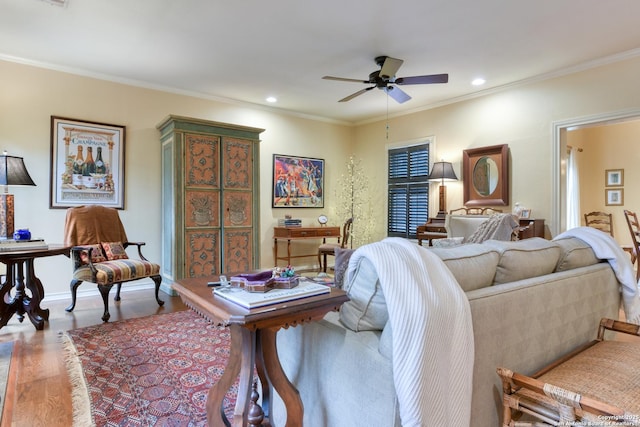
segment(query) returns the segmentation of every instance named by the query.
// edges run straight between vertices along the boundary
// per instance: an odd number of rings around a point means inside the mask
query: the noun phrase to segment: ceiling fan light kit
[[[361,83],[373,85],[358,91],[339,100],[338,102],[346,102],[374,88],[383,90],[398,103],[404,103],[412,98],[397,86],[402,85],[430,84],[443,83],[448,83],[448,74],[442,74],[426,75],[406,77],[396,77],[397,72],[404,61],[399,59],[386,56],[379,56],[374,59],[380,69],[369,74],[368,80],[362,80],[330,76],[324,76],[323,79],[340,81]]]

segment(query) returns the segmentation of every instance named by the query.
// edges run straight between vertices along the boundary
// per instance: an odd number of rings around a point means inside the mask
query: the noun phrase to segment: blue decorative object
[[[14,232],[13,239],[16,240],[30,240],[31,238],[31,234],[29,230],[30,229],[19,229]]]

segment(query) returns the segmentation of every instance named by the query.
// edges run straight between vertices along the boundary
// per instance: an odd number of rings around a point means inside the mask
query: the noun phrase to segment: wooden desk
[[[277,266],[279,260],[287,260],[287,265],[291,265],[291,258],[317,257],[318,253],[316,252],[312,254],[291,255],[291,241],[294,240],[319,239],[334,238],[340,238],[341,234],[340,227],[274,227],[274,266]],[[287,239],[287,253],[286,257],[278,255],[278,239],[283,240]]]
[[[27,314],[37,330],[42,330],[49,317],[49,310],[40,308],[40,303],[44,297],[44,289],[40,280],[36,277],[34,269],[34,259],[44,257],[59,255],[69,256],[70,247],[61,245],[50,244],[48,249],[35,249],[15,251],[0,251],[0,261],[6,265],[6,280],[0,284],[0,328],[6,325],[13,315],[17,313],[20,322],[24,321],[24,315]],[[12,298],[9,293],[15,287],[15,293]],[[27,295],[25,288],[30,291],[31,296]]]
[[[181,279],[172,286],[181,297],[185,304],[212,322],[229,326],[231,335],[231,346],[229,359],[222,376],[209,392],[206,406],[208,425],[216,427],[229,426],[239,427],[247,426],[271,425],[272,407],[271,395],[273,386],[285,403],[288,427],[302,427],[303,415],[303,404],[297,390],[287,378],[280,364],[276,347],[276,334],[279,329],[322,319],[328,311],[337,310],[348,298],[345,292],[339,289],[332,288],[330,293],[248,310],[223,299],[213,296],[211,287],[207,287],[207,281],[218,281],[217,277]],[[224,396],[237,378],[240,373],[239,389],[233,418],[229,423],[222,409]],[[254,365],[257,371],[262,387],[262,408],[257,404],[256,387],[253,383]]]
[[[430,218],[428,222],[421,226],[418,226],[416,232],[417,236],[418,244],[421,245],[423,240],[427,240],[429,246],[432,246],[432,240],[436,239],[447,238],[447,232],[444,226],[444,219]]]

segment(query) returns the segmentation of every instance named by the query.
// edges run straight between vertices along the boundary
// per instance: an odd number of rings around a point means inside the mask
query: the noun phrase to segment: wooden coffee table
[[[173,283],[173,287],[187,306],[214,323],[229,326],[231,335],[230,357],[222,377],[209,391],[207,403],[207,418],[209,426],[271,426],[272,407],[271,388],[274,387],[283,400],[287,411],[286,427],[302,427],[303,413],[303,404],[297,390],[286,376],[280,364],[276,346],[276,334],[278,330],[321,319],[330,311],[336,310],[349,299],[344,291],[332,288],[330,293],[276,304],[249,310],[218,297],[213,296],[211,287],[206,286],[208,281],[217,281],[218,277],[213,277],[183,279]],[[222,408],[222,403],[225,395],[236,379],[240,373],[239,389],[232,421],[228,421]],[[258,391],[253,379],[254,366],[261,382],[262,406],[257,405]]]

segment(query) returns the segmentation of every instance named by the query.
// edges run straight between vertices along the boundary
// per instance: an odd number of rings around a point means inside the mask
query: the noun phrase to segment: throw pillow
[[[334,252],[335,256],[334,287],[342,289],[344,283],[344,279],[346,272],[348,268],[350,258],[354,251],[353,249],[335,248]]]
[[[97,263],[107,261],[103,253],[101,245],[97,244],[93,245],[82,245],[83,249],[80,253],[80,258],[83,264],[89,264],[89,249],[91,248],[91,263]]]
[[[108,260],[128,259],[128,257],[124,247],[121,242],[103,242],[101,244],[104,250]]]

